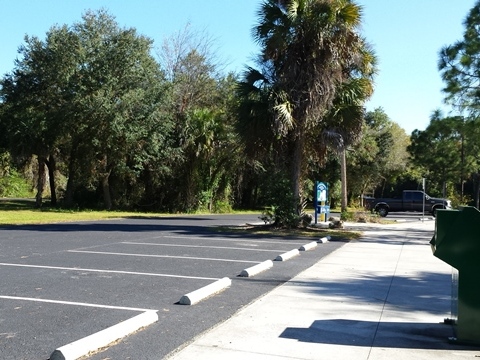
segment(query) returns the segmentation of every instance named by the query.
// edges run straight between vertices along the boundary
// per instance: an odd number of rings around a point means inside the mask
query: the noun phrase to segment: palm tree
[[[265,0],[258,13],[259,24],[253,29],[254,38],[262,48],[258,61],[261,71],[251,69],[246,74],[244,84],[253,79],[252,85],[269,89],[262,94],[267,93],[270,121],[276,136],[284,141],[286,152],[284,156],[290,170],[293,198],[293,209],[299,214],[302,201],[302,182],[305,171],[304,154],[314,149],[308,148],[309,138],[321,128],[326,115],[331,108],[337,95],[360,67],[359,63],[372,66],[374,58],[367,49],[366,41],[357,33],[361,22],[361,7],[350,0]],[[263,76],[253,76],[259,73]]]
[[[329,146],[334,148],[340,158],[341,176],[341,212],[347,211],[347,181],[346,154],[347,148],[353,145],[360,140],[364,123],[365,111],[363,104],[373,93],[373,88],[372,77],[375,73],[375,58],[372,52],[366,51],[365,56],[366,62],[360,62],[351,70],[355,69],[350,75],[349,80],[343,83],[342,87],[338,90],[332,106],[330,110],[324,118],[325,128],[321,135],[322,140]]]

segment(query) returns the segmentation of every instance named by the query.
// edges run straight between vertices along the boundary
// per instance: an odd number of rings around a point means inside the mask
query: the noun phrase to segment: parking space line
[[[136,308],[105,305],[88,303],[76,302],[65,301],[45,299],[35,298],[22,297],[10,296],[6,296],[0,295],[0,299],[16,300],[36,302],[49,303],[55,304],[70,305],[80,306],[87,307],[91,307],[107,309],[122,310],[141,312],[150,311],[158,311],[153,309]]]
[[[108,243],[93,245],[91,246],[81,247],[77,249],[92,249],[99,248],[107,246],[116,245],[122,243],[117,241],[117,242]]]
[[[94,269],[80,268],[76,267],[72,268],[64,267],[49,266],[37,265],[22,264],[6,263],[0,263],[0,266],[12,266],[17,267],[38,268],[51,269],[56,270],[79,271],[90,272],[107,273],[111,273],[133,275],[152,276],[163,277],[180,278],[187,279],[210,280],[218,280],[219,278],[188,276],[177,275],[156,273],[133,272],[127,271],[110,270]]]
[[[177,256],[165,255],[143,254],[120,253],[114,252],[100,252],[94,251],[72,250],[68,250],[68,252],[76,253],[99,254],[106,255],[127,256],[144,257],[163,258],[182,259],[195,260],[218,261],[224,262],[247,263],[254,263],[256,264],[260,261],[239,260],[231,259],[207,258],[201,257]]]
[[[238,250],[252,251],[261,252],[281,252],[285,250],[260,249],[256,248],[246,248],[230,247],[214,246],[196,245],[174,244],[149,243],[137,242],[120,242],[123,244],[143,245],[152,246],[157,246],[176,247],[199,248],[217,249]]]
[[[301,245],[305,243],[303,242],[293,241],[289,240],[277,241],[269,240],[251,239],[241,238],[235,239],[223,237],[210,237],[188,236],[165,235],[163,236],[157,236],[138,239],[140,240],[144,240],[164,238],[183,239],[189,239],[214,241],[231,242],[237,242],[241,241],[244,243],[256,243],[277,244],[286,244]]]

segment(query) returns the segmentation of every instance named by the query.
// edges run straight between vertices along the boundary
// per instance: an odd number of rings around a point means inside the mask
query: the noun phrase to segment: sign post
[[[328,184],[322,182],[316,181],[315,184],[314,204],[315,212],[315,224],[319,223],[318,222],[318,214],[320,214],[320,221],[326,222],[328,218],[329,210],[329,206],[327,205],[328,193]]]

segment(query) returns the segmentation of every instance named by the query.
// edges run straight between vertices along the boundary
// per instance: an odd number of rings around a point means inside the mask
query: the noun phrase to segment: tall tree
[[[348,173],[351,185],[351,192],[357,196],[361,196],[368,190],[372,191],[378,188],[382,189],[386,183],[394,182],[397,176],[406,172],[409,156],[407,148],[410,142],[409,136],[405,132],[399,125],[391,120],[382,108],[378,108],[373,111],[366,113],[364,127],[362,131],[362,138],[353,151],[348,151]]]
[[[182,152],[173,172],[171,191],[169,195],[171,202],[176,204],[175,211],[213,210],[215,203],[229,187],[222,185],[228,175],[235,171],[231,164],[237,161],[237,141],[232,128],[233,124],[232,108],[234,76],[221,74],[221,62],[213,50],[214,40],[204,32],[196,32],[188,25],[181,31],[166,39],[159,54],[172,90],[172,105],[171,109],[175,126],[176,141]]]
[[[51,198],[52,205],[56,205],[55,178],[55,158],[57,150],[66,135],[65,119],[71,111],[71,92],[66,90],[75,68],[75,57],[78,46],[77,40],[69,31],[67,26],[51,28],[44,42],[36,37],[26,36],[24,45],[19,48],[20,57],[15,63],[15,70],[3,78],[0,83],[1,89],[0,94],[5,110],[2,117],[2,121],[9,139],[9,147],[13,154],[21,154],[25,156],[35,155],[38,162],[38,172],[36,206],[41,206],[45,180],[45,168],[47,164],[49,171]]]
[[[88,174],[92,174],[94,179],[101,183],[105,208],[112,208],[112,192],[110,186],[110,176],[114,173],[118,176],[128,176],[142,166],[147,156],[145,144],[150,140],[158,144],[157,132],[148,133],[156,126],[156,122],[163,122],[158,106],[161,102],[163,77],[158,65],[150,53],[153,45],[152,40],[140,35],[133,29],[121,29],[112,16],[102,11],[97,13],[88,12],[83,16],[83,21],[74,25],[73,30],[78,36],[82,51],[79,61],[80,83],[83,87],[81,97],[76,98],[79,111],[83,117],[82,121],[84,125],[82,131],[74,135],[83,137],[83,144],[88,143],[89,149],[83,148],[83,152],[87,151],[91,160]]]
[[[439,58],[438,67],[445,84],[443,91],[445,95],[445,102],[452,105],[461,115],[467,115],[467,119],[464,123],[465,127],[469,129],[466,133],[471,140],[467,142],[467,147],[475,147],[478,140],[477,132],[478,120],[476,120],[480,114],[480,109],[478,105],[480,100],[480,93],[478,89],[480,81],[480,1],[477,0],[472,8],[467,15],[463,23],[465,30],[462,39],[451,45],[446,46],[442,48],[439,54]],[[477,183],[477,189],[475,192],[475,196],[477,207],[479,203],[480,187]],[[463,180],[465,175],[463,172],[460,176],[461,180],[461,193],[460,198],[463,198]],[[462,151],[461,155],[462,163],[465,163],[464,154]],[[477,159],[477,153],[474,152],[470,155]],[[478,174],[478,170],[474,171]]]
[[[478,90],[480,79],[480,1],[476,1],[463,23],[465,28],[463,39],[456,42],[441,49],[439,56],[438,66],[445,84],[444,92],[446,102],[452,104],[460,111],[464,111],[471,112],[478,116],[480,110],[478,106],[480,99],[480,93]]]
[[[336,97],[351,79],[353,65],[365,60],[367,44],[359,34],[361,22],[361,7],[352,1],[344,0],[268,0],[263,2],[258,14],[258,24],[253,31],[255,39],[261,46],[261,53],[258,60],[259,70],[250,69],[245,76],[245,90],[248,84],[263,91],[251,91],[260,94],[267,92],[271,127],[282,143],[283,157],[289,169],[293,197],[291,207],[297,213],[301,210],[302,196],[302,184],[306,171],[305,153],[314,149],[307,147],[314,142],[308,139],[322,124]],[[260,121],[265,119],[254,119]]]
[[[411,144],[408,148],[413,160],[414,164],[423,168],[429,181],[438,193],[442,193],[446,198],[446,188],[448,183],[455,184],[462,186],[464,174],[473,170],[466,167],[467,163],[471,164],[471,161],[467,161],[466,142],[466,138],[464,118],[459,116],[453,117],[443,117],[442,112],[436,111],[432,115],[429,126],[423,131],[416,130],[412,133],[411,140]]]
[[[465,150],[466,155],[465,168],[465,172],[467,175],[471,172],[471,177],[473,181],[473,191],[472,196],[476,207],[480,208],[480,117],[469,117],[463,121],[462,127],[465,135],[466,135]]]
[[[361,139],[365,121],[365,113],[364,102],[373,94],[373,85],[372,80],[376,70],[375,65],[376,60],[372,52],[366,44],[355,62],[350,63],[348,68],[344,72],[344,78],[342,86],[338,89],[331,108],[326,116],[321,136],[327,145],[335,149],[340,159],[341,177],[341,210],[346,212],[348,203],[347,196],[347,149],[351,150]]]
[[[25,46],[21,48],[21,57],[13,74],[6,76],[2,83],[2,98],[8,111],[2,118],[12,122],[11,132],[19,139],[18,143],[27,146],[30,153],[37,154],[40,173],[44,163],[54,165],[53,151],[57,149],[68,163],[68,179],[66,193],[67,203],[72,204],[74,191],[81,185],[87,188],[102,189],[104,207],[111,208],[114,203],[113,195],[119,192],[111,188],[112,175],[122,182],[133,184],[146,167],[152,168],[152,164],[160,162],[166,165],[172,161],[172,148],[170,142],[171,122],[165,111],[166,82],[158,64],[151,55],[152,41],[148,38],[137,34],[136,30],[120,28],[113,16],[102,10],[98,12],[86,12],[81,21],[71,26],[53,27],[49,32],[45,41],[27,37]]]

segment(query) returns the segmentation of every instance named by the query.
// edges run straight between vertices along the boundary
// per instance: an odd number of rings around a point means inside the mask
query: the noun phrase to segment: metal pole
[[[422,179],[423,194],[423,198],[422,215],[422,222],[424,222],[425,216],[425,195],[426,197],[425,188],[425,178]]]

